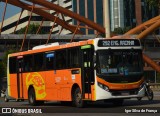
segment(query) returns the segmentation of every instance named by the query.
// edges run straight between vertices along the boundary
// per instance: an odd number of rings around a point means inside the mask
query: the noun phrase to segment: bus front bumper
[[[95,100],[99,100],[112,99],[124,99],[135,98],[144,97],[145,95],[145,89],[146,88],[142,87],[138,89],[133,90],[129,91],[131,90],[125,91],[106,91],[103,89],[99,87],[96,89],[98,90],[97,93],[97,99]]]

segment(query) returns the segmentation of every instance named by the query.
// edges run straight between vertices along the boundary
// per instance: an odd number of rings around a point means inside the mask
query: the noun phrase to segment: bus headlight
[[[109,88],[106,86],[103,87],[105,91],[109,91]]]
[[[98,82],[98,86],[106,91],[109,91],[109,87],[107,87],[107,86],[102,84]]]
[[[98,83],[99,87],[103,88],[103,85],[100,83]]]

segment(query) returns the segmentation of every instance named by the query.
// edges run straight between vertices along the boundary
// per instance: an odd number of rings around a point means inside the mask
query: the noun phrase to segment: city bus
[[[143,97],[145,92],[144,87],[143,67],[142,50],[141,42],[137,39],[113,39],[97,38],[95,39],[84,40],[82,41],[62,44],[60,43],[53,43],[45,45],[36,46],[31,50],[14,53],[8,55],[7,73],[8,87],[8,95],[16,99],[23,100],[28,100],[30,105],[39,105],[44,103],[44,101],[60,101],[63,103],[67,102],[71,102],[75,107],[83,107],[87,102],[98,101],[102,100],[105,101],[110,100],[116,105],[122,105],[124,100],[124,99],[135,98]]]

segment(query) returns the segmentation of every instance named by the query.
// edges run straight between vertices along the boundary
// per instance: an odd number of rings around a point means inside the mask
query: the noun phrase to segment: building
[[[114,29],[119,27],[124,28],[132,28],[152,18],[158,15],[158,9],[154,8],[152,8],[150,9],[148,4],[147,4],[146,0],[109,0],[110,13],[110,17],[111,31],[114,31]],[[73,7],[73,11],[99,24],[100,25],[105,27],[104,25],[104,21],[103,0],[72,0]],[[86,32],[86,34],[90,34],[97,33],[90,30],[86,30],[82,29],[83,32]],[[72,23],[77,24],[77,22],[75,19]],[[81,25],[83,25],[82,23]]]
[[[0,34],[9,34],[14,33],[15,28],[15,24],[16,25],[18,20],[21,13],[19,13],[9,18],[4,20],[3,28],[2,29],[2,33]],[[19,26],[18,24],[16,31],[17,32],[21,29],[27,26],[28,25],[28,21],[30,16],[30,12],[26,10],[24,10],[22,14],[21,18],[19,22]],[[42,18],[42,17],[37,15],[33,13],[32,16],[30,24],[40,25]],[[46,31],[47,33],[50,29],[50,21],[45,21],[43,24],[42,30]],[[1,22],[0,24],[1,26]]]
[[[18,19],[20,15],[20,13],[17,14],[5,20],[4,21],[2,32],[2,34],[10,34],[14,32],[15,26],[17,23]],[[21,17],[20,22],[16,30],[18,31],[19,30],[22,28],[26,27],[28,23],[29,15],[30,17],[30,12],[25,10],[24,12],[23,10],[23,13]],[[63,7],[72,11],[72,0],[48,0],[52,2],[53,2],[53,3]],[[42,21],[42,17],[37,15],[33,13],[32,16],[30,24],[35,24],[40,25],[41,21]],[[53,22],[49,21],[44,21],[44,22],[41,29],[44,30],[47,34],[47,32],[49,33],[51,28],[53,24]],[[56,24],[54,27],[52,34],[56,34],[61,30],[61,26],[60,26]],[[72,24],[72,19],[70,17],[66,16],[64,16],[65,21],[69,23],[70,24]],[[62,18],[61,14],[57,15],[55,11],[51,10],[49,12],[55,15],[56,17],[56,14],[59,18],[63,19]],[[61,34],[70,34],[71,32],[69,31],[64,29]],[[1,22],[0,24],[1,26]]]
[[[52,2],[53,2],[53,3],[63,7],[64,8],[65,8],[72,11],[72,0],[48,0]],[[60,32],[58,31],[60,31],[62,27],[59,25],[55,25],[53,30],[52,34],[56,34]],[[72,24],[72,19],[70,17],[66,16],[64,16],[65,21],[70,24]],[[52,10],[50,10],[50,13],[56,15],[54,16],[58,16],[60,19],[64,20],[63,19],[61,14],[56,14],[56,12]],[[71,34],[71,32],[67,30],[64,29],[61,34]],[[53,24],[53,23],[52,21],[50,24],[51,28]]]
[[[104,26],[103,13],[103,0],[72,0],[73,8],[73,12],[74,12],[81,15],[82,16],[83,16],[95,22],[96,23],[97,23],[102,26]],[[85,29],[81,29],[82,32],[88,34],[96,34],[96,31],[92,30]],[[77,25],[78,23],[77,21],[73,19],[73,24]],[[84,24],[80,23],[81,26],[84,26]]]
[[[150,36],[146,36],[148,37],[142,40],[143,49],[143,53],[148,56],[154,61],[158,64],[160,65],[160,53],[159,55],[160,51],[160,41],[156,39],[151,35]],[[153,83],[160,83],[160,73],[158,73],[146,63],[144,63],[144,67],[145,75],[144,75],[147,79],[148,80],[149,80]],[[158,35],[156,36],[160,38],[160,35]]]
[[[125,28],[132,28],[142,23],[143,22],[148,20],[153,17],[158,15],[158,9],[154,8],[150,9],[146,1],[147,0],[109,0],[110,13],[110,17],[111,31],[114,31],[115,28],[120,28],[118,27]],[[105,0],[48,0],[51,2],[72,11],[93,21],[104,27],[104,20],[103,1]],[[2,34],[6,34],[13,33],[16,22],[17,21],[20,14],[20,13],[14,16],[9,18],[4,21],[4,25],[3,27]],[[18,30],[26,26],[28,23],[30,12],[26,11],[22,13],[22,17],[20,21],[20,24],[17,29]],[[50,30],[53,25],[53,22],[47,21],[45,21],[42,29],[49,33]],[[64,16],[64,20],[68,23],[73,25],[77,25],[79,23],[78,21],[67,16]],[[31,24],[33,23],[40,24],[42,17],[39,16],[35,14],[33,14],[33,16],[31,20]],[[97,32],[93,30],[89,29],[86,29],[82,28],[81,30],[84,34],[88,35],[89,34],[97,34]],[[54,27],[52,34],[57,34],[62,28],[62,27],[56,24]],[[48,11],[62,19],[63,19],[61,14],[56,14],[56,12],[52,10]],[[71,34],[71,32],[67,30],[64,29],[61,34]],[[81,26],[84,26],[86,24],[80,23]]]

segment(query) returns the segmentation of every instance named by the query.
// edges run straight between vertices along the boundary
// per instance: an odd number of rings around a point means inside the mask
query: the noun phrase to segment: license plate
[[[125,96],[129,95],[129,92],[122,92],[121,95],[124,96]]]

